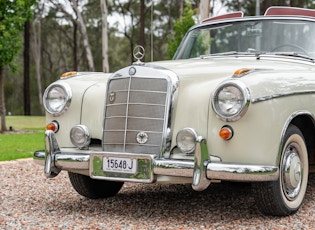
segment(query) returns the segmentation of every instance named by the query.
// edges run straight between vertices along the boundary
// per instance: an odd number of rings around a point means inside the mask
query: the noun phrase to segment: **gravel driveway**
[[[108,199],[98,200],[90,200],[80,196],[72,188],[68,179],[67,173],[63,172],[57,177],[53,179],[46,179],[43,174],[43,168],[33,163],[31,159],[0,163],[1,180],[0,185],[0,229],[138,229],[261,229],[315,229],[315,175],[310,176],[310,183],[304,204],[297,214],[286,217],[267,217],[260,214],[256,207],[248,184],[224,183],[211,185],[205,192],[194,192],[189,185],[149,185],[126,183],[117,196]]]

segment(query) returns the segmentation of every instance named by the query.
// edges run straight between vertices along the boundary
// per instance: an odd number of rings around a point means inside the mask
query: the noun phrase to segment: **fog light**
[[[233,136],[234,133],[232,127],[228,126],[223,126],[219,132],[219,136],[223,139],[226,140],[230,140]]]
[[[73,145],[81,149],[83,148],[87,148],[90,143],[90,135],[87,127],[83,125],[77,125],[73,127],[70,132],[70,138]]]
[[[178,148],[184,153],[192,153],[195,149],[195,147],[197,136],[196,132],[193,129],[189,128],[185,128],[181,130],[180,130],[177,135],[176,140]]]
[[[50,122],[50,123],[46,125],[46,130],[50,130],[54,132],[55,133],[57,133],[59,129],[59,123],[57,121],[54,121]]]

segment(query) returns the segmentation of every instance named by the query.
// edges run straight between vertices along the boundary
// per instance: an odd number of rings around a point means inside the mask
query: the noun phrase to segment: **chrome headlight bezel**
[[[230,80],[221,83],[217,86],[212,95],[211,101],[212,107],[214,111],[221,120],[226,121],[236,121],[242,118],[246,112],[250,103],[250,94],[249,90],[243,82],[236,80]]]
[[[196,131],[191,128],[182,128],[184,129],[179,130],[176,136],[176,142],[177,146],[181,152],[188,154],[192,153],[195,151],[196,141],[198,137]]]
[[[73,145],[79,148],[80,149],[84,149],[88,148],[89,144],[90,144],[91,138],[88,128],[84,125],[76,125],[70,129],[70,139]]]
[[[47,112],[55,117],[59,116],[66,112],[71,104],[72,94],[71,88],[67,83],[63,82],[59,82],[51,84],[47,87],[44,93],[43,98],[43,104]],[[52,95],[54,93],[57,95]],[[57,97],[58,95],[59,93],[59,97]],[[54,90],[55,92],[52,91]]]

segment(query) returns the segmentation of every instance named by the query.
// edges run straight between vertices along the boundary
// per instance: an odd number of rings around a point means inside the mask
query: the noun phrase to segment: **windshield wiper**
[[[201,59],[209,57],[218,56],[226,56],[241,55],[257,55],[256,53],[252,52],[241,52],[233,51],[229,51],[227,52],[217,53],[213,53],[204,55],[200,55],[200,57]]]
[[[206,57],[215,56],[224,56],[235,55],[239,53],[236,51],[227,51],[229,52],[215,53],[208,54],[202,55],[200,55],[201,60],[202,59]]]
[[[274,52],[272,53],[267,53],[265,54],[276,55],[281,56],[296,57],[306,59],[312,61],[314,64],[314,59],[312,57],[305,55],[294,52]]]

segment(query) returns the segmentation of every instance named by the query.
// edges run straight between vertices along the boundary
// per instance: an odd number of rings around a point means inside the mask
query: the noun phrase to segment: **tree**
[[[102,15],[102,62],[103,72],[109,72],[108,53],[108,25],[107,20],[108,14],[106,0],[100,0]]]
[[[65,21],[56,26],[62,27],[62,24],[66,23],[70,20],[73,25],[73,38],[74,36],[73,45],[73,53],[75,56],[74,62],[76,66],[79,66],[79,63],[77,63],[76,58],[77,53],[76,48],[77,47],[76,34],[77,24],[80,30],[83,42],[83,46],[84,48],[89,71],[95,71],[94,59],[93,58],[92,51],[89,39],[88,29],[84,19],[83,14],[81,8],[85,7],[77,4],[80,2],[77,0],[68,0],[61,4],[61,1],[53,0],[48,1],[53,5],[53,9],[57,12],[53,12],[56,18],[55,19],[61,18]],[[63,16],[57,16],[58,12],[63,14]],[[90,2],[88,0],[87,4]],[[67,36],[67,34],[63,34]],[[79,69],[73,69],[78,70]]]
[[[87,31],[86,26],[83,19],[82,15],[78,8],[77,0],[70,0],[72,4],[73,9],[76,14],[78,18],[78,23],[80,27],[80,30],[82,35],[84,47],[85,48],[90,71],[95,71],[94,62],[92,54]]]
[[[187,3],[185,7],[184,8],[183,16],[174,22],[174,37],[169,37],[168,42],[169,40],[169,43],[167,47],[167,53],[169,58],[172,58],[174,55],[182,39],[185,35],[189,28],[195,24],[193,17],[194,13],[194,12],[191,5]]]
[[[30,95],[30,24],[29,20],[27,20],[24,25],[24,71],[24,89],[23,87],[24,93],[24,115],[29,115],[31,114]]]
[[[199,10],[200,8],[200,21],[201,21],[209,17],[210,9],[210,0],[201,0],[200,3]]]
[[[1,101],[0,105],[1,121],[1,131],[7,131],[5,118],[6,112],[5,100],[4,91],[4,80],[3,71],[4,67],[12,63],[13,60],[21,47],[22,41],[21,31],[23,31],[24,23],[30,18],[31,14],[31,7],[35,1],[30,0],[26,1],[20,0],[13,1],[9,0],[2,0],[0,6],[0,95]]]
[[[41,80],[41,74],[40,70],[41,60],[41,22],[44,8],[44,4],[37,4],[36,16],[33,21],[32,25],[33,39],[34,40],[33,45],[32,51],[34,59],[35,65],[36,78],[37,82],[38,96],[39,102],[41,109],[41,113],[44,114],[43,107],[42,89]]]

